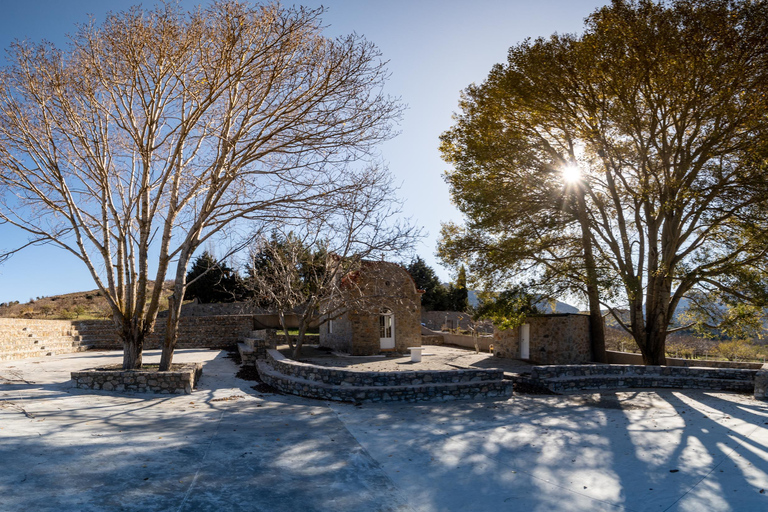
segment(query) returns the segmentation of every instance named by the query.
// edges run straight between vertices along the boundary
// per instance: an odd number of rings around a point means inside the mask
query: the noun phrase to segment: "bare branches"
[[[111,16],[101,25],[84,25],[72,39],[71,51],[63,52],[49,46],[20,43],[11,48],[11,65],[0,75],[0,185],[3,191],[0,218],[77,254],[109,300],[121,330],[138,339],[151,330],[160,304],[161,287],[173,259],[177,260],[175,297],[180,308],[187,262],[202,242],[249,219],[264,221],[308,215],[352,194],[351,165],[375,156],[375,145],[393,135],[391,123],[399,117],[401,105],[381,92],[387,73],[376,46],[355,35],[332,40],[322,36],[321,9],[284,8],[276,4],[254,7],[228,0],[189,14],[168,3],[148,12],[138,7]]]

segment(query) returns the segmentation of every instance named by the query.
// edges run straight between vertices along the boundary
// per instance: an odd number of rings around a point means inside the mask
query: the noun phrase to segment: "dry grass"
[[[0,317],[11,318],[84,320],[95,319],[105,319],[112,316],[107,301],[100,291],[96,290],[87,291],[46,297],[39,297],[26,303],[0,304]],[[171,293],[173,281],[166,281],[163,288],[163,295],[161,301],[161,310],[167,309],[167,298]]]

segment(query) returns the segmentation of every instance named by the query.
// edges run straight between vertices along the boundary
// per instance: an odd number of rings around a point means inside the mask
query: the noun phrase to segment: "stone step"
[[[264,361],[257,361],[256,365],[263,381],[281,391],[301,396],[327,400],[361,402],[414,401],[434,401],[475,400],[491,398],[499,398],[506,399],[512,395],[512,382],[503,380],[475,382],[443,383],[436,383],[416,385],[386,386],[348,386],[334,385],[283,374]]]
[[[698,378],[704,374],[711,378],[722,378],[732,380],[752,381],[756,370],[733,368],[691,367],[673,366],[614,365],[606,365],[592,364],[590,365],[563,365],[533,366],[532,371],[532,377],[542,379],[577,377],[591,377],[614,376],[639,377],[668,376]]]
[[[563,392],[596,389],[637,388],[670,388],[693,389],[704,389],[730,391],[751,391],[755,388],[753,380],[733,379],[724,379],[700,377],[656,375],[593,375],[589,376],[565,376],[542,379],[530,379],[555,392]]]
[[[238,351],[240,355],[241,359],[241,364],[244,366],[255,366],[257,358],[254,348],[243,343],[238,343]]]
[[[0,342],[0,351],[26,350],[47,349],[64,349],[70,347],[74,347],[83,346],[87,347],[92,345],[91,343],[75,339],[49,339],[45,340],[17,340]]]
[[[424,371],[386,371],[378,372],[354,371],[331,367],[325,367],[294,361],[287,358],[275,350],[267,350],[267,360],[278,371],[284,374],[314,382],[321,382],[325,384],[343,386],[368,386],[381,387],[385,386],[412,385],[475,383],[503,380],[503,371],[486,369],[446,370]]]
[[[61,354],[86,351],[90,348],[86,346],[79,347],[70,347],[66,349],[48,349],[26,350],[19,350],[4,352],[0,352],[0,361],[6,361],[30,358],[46,357]]]

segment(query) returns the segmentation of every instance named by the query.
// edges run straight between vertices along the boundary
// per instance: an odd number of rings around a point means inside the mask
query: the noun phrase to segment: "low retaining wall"
[[[696,360],[666,357],[666,366],[687,367],[724,368],[751,369],[756,370],[762,367],[763,363],[738,362],[732,361]],[[643,365],[642,355],[638,353],[633,353],[614,351],[606,351],[608,364],[618,364]]]
[[[49,356],[88,350],[96,338],[92,335],[94,322],[85,321],[0,318],[0,361]]]
[[[65,320],[36,320],[0,318],[0,361],[49,356],[57,354],[76,352],[92,349],[107,350],[122,350],[122,343],[118,340],[113,322],[106,320],[73,321]],[[179,324],[177,348],[215,348],[222,349],[232,346],[249,334],[254,326],[252,316],[210,316],[181,318]],[[149,335],[145,341],[145,349],[161,348],[165,334],[165,321],[158,320],[155,332]]]
[[[268,384],[283,392],[311,398],[340,401],[371,402],[394,401],[433,401],[474,400],[496,397],[506,398],[512,395],[512,382],[503,380],[503,372],[499,370],[462,370],[387,372],[363,372],[332,369],[294,361],[286,358],[276,350],[267,350],[267,360],[257,361],[260,377]]]
[[[289,359],[276,350],[267,350],[267,361],[280,373],[309,381],[322,382],[326,384],[345,386],[405,386],[418,385],[426,383],[462,383],[499,380],[503,379],[503,371],[482,369],[476,370],[442,370],[371,372],[334,369],[300,362]]]
[[[756,373],[754,380],[754,398],[761,400],[768,400],[768,364],[764,364]]]
[[[571,391],[583,389],[633,388],[641,387],[661,388],[707,389],[729,391],[754,391],[756,370],[742,369],[660,366],[613,365],[555,365],[551,366],[534,366],[531,371],[531,379],[539,382],[553,391]]]
[[[202,364],[198,363],[174,365],[172,370],[164,372],[141,369],[142,370],[101,369],[89,370],[71,373],[75,388],[122,392],[126,391],[155,393],[160,394],[190,394],[202,374]]]

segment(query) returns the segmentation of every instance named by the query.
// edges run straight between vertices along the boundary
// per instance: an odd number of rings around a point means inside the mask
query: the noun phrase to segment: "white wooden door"
[[[394,349],[395,347],[394,320],[394,316],[392,312],[388,311],[380,314],[380,346],[381,350]]]
[[[524,324],[519,327],[519,335],[520,357],[522,359],[530,359],[530,324]]]

